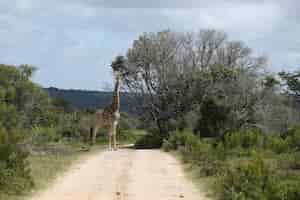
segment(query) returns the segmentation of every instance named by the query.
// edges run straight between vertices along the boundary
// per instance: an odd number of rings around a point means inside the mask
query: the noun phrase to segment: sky
[[[0,0],[0,63],[17,65],[22,64],[29,64],[38,68],[33,80],[44,87],[50,87],[99,90],[112,88],[113,76],[109,66],[114,57],[125,53],[135,39],[143,32],[153,32],[168,29],[176,31],[197,31],[201,29],[214,29],[225,31],[231,40],[241,40],[254,50],[254,54],[267,56],[269,60],[269,70],[275,72],[282,70],[293,70],[300,66],[300,11],[300,0],[294,0],[150,0]]]

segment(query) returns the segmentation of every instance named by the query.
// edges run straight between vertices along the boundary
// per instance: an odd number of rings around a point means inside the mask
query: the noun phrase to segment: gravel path
[[[123,149],[113,152],[106,151],[94,155],[74,166],[66,173],[62,177],[58,178],[55,182],[49,189],[34,196],[30,200],[174,200],[178,199],[197,200],[204,199],[189,181],[185,178],[179,162],[169,154],[156,150],[137,150]]]

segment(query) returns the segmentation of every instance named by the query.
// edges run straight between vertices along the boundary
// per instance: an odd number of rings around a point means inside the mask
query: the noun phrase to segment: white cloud
[[[14,64],[27,63],[35,65],[41,69],[35,80],[46,86],[85,88],[98,89],[101,83],[112,80],[107,66],[115,55],[125,52],[140,32],[157,31],[169,28],[179,31],[196,31],[201,28],[212,28],[224,30],[231,39],[243,40],[258,53],[269,55],[273,69],[278,70],[283,67],[300,65],[299,50],[300,21],[299,8],[300,3],[296,0],[213,0],[209,1],[203,0],[154,0],[150,1],[138,0],[124,1],[114,0],[10,0],[0,0],[0,62]],[[72,74],[72,77],[61,75],[63,74]]]

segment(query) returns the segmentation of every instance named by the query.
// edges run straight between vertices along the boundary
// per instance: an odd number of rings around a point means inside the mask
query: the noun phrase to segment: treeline
[[[45,89],[51,97],[60,99],[65,101],[65,102],[69,108],[69,109],[73,110],[94,109],[101,109],[110,103],[113,95],[112,92],[96,91],[83,90],[67,89],[60,89],[52,87],[48,88],[45,88]],[[134,111],[130,109],[130,96],[126,93],[122,93],[121,91],[120,99],[121,107],[121,111],[124,112],[132,112]]]
[[[147,123],[150,134],[140,139],[135,146],[139,148],[151,148],[163,146],[166,150],[178,150],[185,160],[200,168],[200,174],[217,180],[217,199],[300,199],[299,148],[299,113],[300,72],[283,72],[276,74],[267,71],[267,59],[263,57],[254,55],[252,49],[242,42],[229,40],[225,33],[213,30],[202,30],[196,33],[181,33],[169,31],[154,33],[145,33],[135,40],[132,47],[128,49],[126,56],[117,58],[122,62],[120,69],[124,75],[124,82],[136,101],[135,105],[140,111],[143,121]]]

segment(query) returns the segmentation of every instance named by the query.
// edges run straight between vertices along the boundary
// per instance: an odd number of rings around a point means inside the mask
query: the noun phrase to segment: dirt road
[[[63,176],[57,179],[53,186],[46,191],[36,195],[30,200],[174,200],[179,199],[196,200],[200,200],[204,199],[194,187],[185,177],[178,161],[170,155],[157,150],[137,150],[123,149],[115,152],[110,152],[106,151],[92,156],[88,159],[78,164]]]

